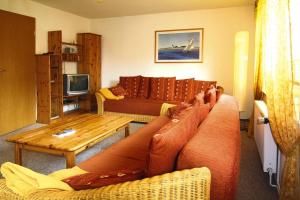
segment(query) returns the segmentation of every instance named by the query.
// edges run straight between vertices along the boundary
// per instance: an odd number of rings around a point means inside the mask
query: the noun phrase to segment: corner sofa
[[[12,192],[5,184],[5,180],[0,180],[0,199],[198,199],[229,200],[234,199],[239,172],[240,154],[240,141],[239,110],[236,100],[231,96],[223,94],[210,112],[206,111],[206,105],[198,107],[199,111],[195,111],[198,116],[196,120],[194,116],[180,120],[175,127],[184,132],[189,132],[184,137],[177,133],[172,135],[171,140],[171,145],[181,138],[188,138],[176,154],[171,173],[165,173],[140,180],[111,185],[95,189],[89,189],[77,191],[68,191],[46,190],[36,191],[27,197],[21,197]],[[97,172],[112,171],[126,168],[137,169],[144,169],[149,162],[146,155],[150,147],[153,143],[153,139],[164,127],[167,132],[171,130],[167,124],[174,123],[168,116],[160,116],[154,120],[126,138],[122,140],[78,165],[80,168],[90,172]],[[158,168],[165,167],[164,161],[153,166]],[[168,160],[171,155],[158,154],[158,156],[163,156]],[[173,142],[172,137],[178,137]],[[186,124],[193,120],[193,124]],[[190,126],[196,126],[194,129]]]
[[[174,77],[155,77],[133,76],[119,77],[119,79],[119,85],[124,88],[127,92],[124,99],[119,100],[107,99],[99,92],[96,93],[98,108],[98,114],[126,115],[134,118],[135,121],[140,122],[147,122],[151,121],[156,117],[160,115],[160,108],[163,103],[178,104],[181,102],[188,102],[192,100],[194,96],[200,92],[201,90],[206,91],[212,86],[216,87],[216,81],[210,81],[196,80],[193,78],[179,80]]]

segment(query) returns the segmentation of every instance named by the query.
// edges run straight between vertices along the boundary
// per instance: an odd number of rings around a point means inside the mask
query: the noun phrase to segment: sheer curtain
[[[300,15],[298,10],[300,7],[300,0],[259,0],[257,7],[258,32],[260,49],[256,58],[257,63],[256,67],[260,67],[258,74],[263,76],[261,89],[265,92],[266,96],[269,115],[270,124],[274,138],[286,158],[283,174],[280,193],[280,199],[300,199],[299,178],[299,143],[300,139],[299,126],[299,81],[300,79],[298,71],[300,47],[299,39]]]

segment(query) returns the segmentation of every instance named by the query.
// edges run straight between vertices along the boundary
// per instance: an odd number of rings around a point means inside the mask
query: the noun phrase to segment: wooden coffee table
[[[121,129],[125,127],[125,136],[129,136],[129,123],[134,119],[129,117],[105,115],[100,116],[100,115],[88,113],[64,118],[64,119],[54,122],[49,125],[13,136],[7,139],[7,141],[15,143],[15,163],[21,165],[22,165],[22,149],[64,156],[66,159],[66,167],[71,169],[75,164],[75,156],[81,152],[100,142],[106,138],[111,136]],[[53,136],[53,134],[60,132],[67,129],[72,129],[76,131],[74,134],[68,136],[62,137]]]

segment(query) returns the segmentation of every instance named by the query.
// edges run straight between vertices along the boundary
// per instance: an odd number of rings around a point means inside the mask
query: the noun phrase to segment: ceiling
[[[115,17],[137,15],[154,13],[169,12],[189,10],[220,8],[240,6],[247,6],[254,5],[254,0],[32,0],[34,1],[55,8],[65,11],[87,18],[102,18]]]

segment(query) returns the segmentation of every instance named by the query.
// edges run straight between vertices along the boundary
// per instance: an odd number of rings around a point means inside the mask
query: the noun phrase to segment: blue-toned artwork
[[[155,57],[155,62],[202,62],[202,57],[203,29],[185,29],[183,30],[155,31],[156,44]]]

